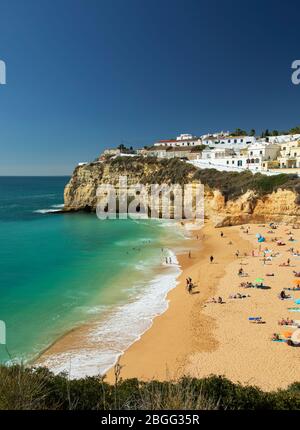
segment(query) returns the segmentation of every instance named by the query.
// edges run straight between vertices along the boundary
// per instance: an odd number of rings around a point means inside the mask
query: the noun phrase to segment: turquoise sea
[[[97,353],[97,369],[102,371],[151,324],[152,318],[163,311],[167,305],[165,297],[169,289],[175,286],[179,269],[172,251],[180,246],[184,247],[184,233],[171,222],[147,220],[98,220],[95,214],[63,214],[55,213],[63,203],[63,189],[69,178],[65,177],[0,177],[0,294],[0,319],[6,323],[7,335],[7,346],[0,345],[0,360],[4,362],[11,360],[31,360],[63,334],[87,321],[99,319],[99,339],[112,338],[118,342],[111,350],[104,350]],[[78,359],[78,368],[74,370],[76,375],[96,373],[92,366],[85,372]],[[165,265],[165,256],[172,256],[172,264]],[[56,370],[64,370],[61,361]],[[105,319],[105,314],[109,315],[109,324]]]

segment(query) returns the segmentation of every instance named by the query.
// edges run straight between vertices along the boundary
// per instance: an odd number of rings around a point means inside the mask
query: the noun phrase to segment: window
[[[264,154],[263,153],[262,149],[260,152],[260,155]]]
[[[229,164],[229,160],[227,160],[226,163]]]
[[[234,143],[237,143],[237,139],[234,139]]]
[[[232,160],[232,164],[236,163],[234,162],[236,161]]]

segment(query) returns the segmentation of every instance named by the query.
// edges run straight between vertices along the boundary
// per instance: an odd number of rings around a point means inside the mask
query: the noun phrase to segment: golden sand
[[[183,270],[179,285],[168,294],[169,306],[167,311],[155,319],[151,328],[127,350],[120,360],[122,378],[136,377],[145,380],[156,378],[160,380],[177,378],[183,375],[189,375],[200,378],[212,374],[223,375],[235,382],[256,385],[266,390],[283,388],[295,381],[300,381],[300,348],[291,347],[284,343],[271,342],[273,332],[283,333],[288,330],[278,325],[278,320],[284,317],[300,319],[300,313],[289,312],[287,308],[296,306],[293,300],[279,300],[278,295],[284,287],[292,287],[294,278],[293,270],[300,270],[300,257],[295,257],[287,250],[292,247],[296,250],[298,245],[300,251],[300,230],[292,230],[287,226],[280,226],[272,234],[266,233],[270,230],[268,226],[251,225],[248,235],[246,231],[247,226],[223,228],[224,238],[220,236],[221,231],[207,224],[198,234],[200,240],[195,240],[195,248],[190,259],[187,254],[178,256],[179,262]],[[264,278],[264,282],[270,289],[244,289],[238,286],[241,281],[253,281],[258,277]],[[262,252],[266,247],[279,255],[265,264],[262,257]],[[186,279],[189,275],[197,286],[190,295],[186,290]],[[265,320],[266,324],[253,324],[248,321],[249,316],[260,316]],[[228,299],[229,295],[238,292],[251,296],[243,299]],[[213,296],[221,296],[225,304],[208,303]],[[281,247],[270,240],[275,237],[279,238],[287,244]],[[266,242],[259,244],[256,237],[257,232],[266,237]],[[249,276],[241,279],[238,275],[238,271],[241,266]],[[288,242],[288,231],[292,233],[297,242]],[[286,262],[289,257],[291,261],[291,267],[281,267],[281,263]],[[290,292],[295,298],[300,298],[300,292]],[[113,381],[113,372],[109,371],[108,380]],[[215,257],[212,265],[209,259],[211,255]],[[266,274],[275,273],[271,278]],[[235,255],[238,249],[239,257]]]

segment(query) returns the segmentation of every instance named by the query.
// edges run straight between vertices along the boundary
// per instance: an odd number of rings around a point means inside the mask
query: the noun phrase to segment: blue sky
[[[51,175],[70,174],[76,163],[96,158],[104,148],[124,143],[135,146],[150,144],[158,138],[168,138],[183,132],[197,134],[221,129],[254,128],[259,132],[263,129],[285,129],[300,124],[300,87],[291,84],[291,62],[300,58],[299,7],[296,0],[284,1],[149,0],[0,0],[0,59],[5,61],[7,66],[7,85],[0,85],[0,175]]]

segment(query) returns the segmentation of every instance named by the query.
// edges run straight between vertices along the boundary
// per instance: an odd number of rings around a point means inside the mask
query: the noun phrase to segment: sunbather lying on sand
[[[235,294],[231,294],[229,297],[229,299],[240,299],[250,297],[250,295],[240,294],[242,293],[237,293]]]
[[[238,272],[238,276],[243,277],[248,277],[248,273],[244,272],[243,268],[240,268]]]
[[[242,282],[241,284],[240,282],[240,287],[245,288],[252,288],[255,286],[250,282]]]
[[[215,300],[214,296],[210,302],[206,302],[209,303],[223,304],[225,303],[222,298],[223,297],[219,297],[216,299]]]
[[[281,319],[282,320],[278,321],[278,325],[292,325],[294,324],[294,320],[288,318],[284,319],[285,318]]]

